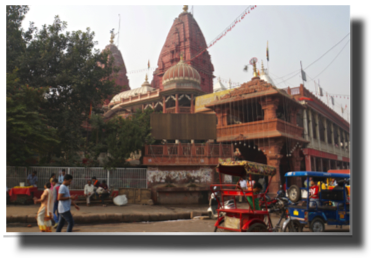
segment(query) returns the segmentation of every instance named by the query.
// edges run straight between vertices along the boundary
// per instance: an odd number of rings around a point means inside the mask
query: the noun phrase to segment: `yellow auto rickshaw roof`
[[[248,174],[267,176],[274,176],[276,173],[276,168],[274,167],[259,163],[248,161],[229,161],[231,162],[226,162],[220,163],[217,167],[217,172],[225,174],[235,176],[244,176]]]

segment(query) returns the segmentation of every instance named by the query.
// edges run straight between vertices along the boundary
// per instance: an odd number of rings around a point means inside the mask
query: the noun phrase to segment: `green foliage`
[[[20,85],[15,73],[7,74],[7,135],[7,164],[17,166],[27,165],[27,161],[36,160],[37,155],[40,159],[49,152],[53,146],[59,143],[56,136],[56,130],[48,126],[46,116],[42,114],[39,106],[45,102],[43,96],[46,90],[29,87],[28,85]]]
[[[60,163],[65,164],[72,164],[78,160],[77,154],[86,144],[86,133],[84,126],[88,119],[91,104],[95,113],[100,112],[100,107],[109,94],[118,92],[120,88],[115,85],[112,74],[118,70],[113,67],[113,59],[108,51],[102,52],[94,49],[96,42],[94,38],[95,34],[88,28],[84,31],[64,32],[68,24],[60,20],[59,16],[55,17],[52,25],[44,25],[38,30],[32,23],[26,32],[21,29],[22,20],[29,9],[27,6],[7,6],[7,76],[12,73],[22,90],[18,95],[27,95],[25,87],[37,90],[41,88],[46,91],[33,101],[35,107],[30,107],[29,99],[22,99],[16,103],[13,96],[7,105],[7,118],[9,109],[13,108],[8,114],[20,113],[24,110],[28,110],[27,119],[35,113],[43,119],[47,126],[54,128],[59,144],[53,144],[48,148],[41,148],[49,152],[46,157],[61,156]],[[17,94],[17,87],[7,88],[7,97]],[[18,146],[7,146],[13,150]],[[38,130],[43,134],[48,131]],[[16,132],[9,129],[9,133]],[[8,128],[14,129],[15,125]]]
[[[143,111],[139,110],[131,116],[130,116],[125,119],[121,117],[116,117],[105,123],[99,116],[92,117],[91,124],[93,129],[88,149],[93,161],[97,160],[97,159],[101,153],[107,153],[108,155],[105,164],[105,168],[111,168],[128,166],[128,162],[126,161],[130,156],[131,153],[141,151],[143,152],[145,144],[152,144],[154,141],[151,134],[150,119],[150,114],[153,112],[152,109],[147,109]]]

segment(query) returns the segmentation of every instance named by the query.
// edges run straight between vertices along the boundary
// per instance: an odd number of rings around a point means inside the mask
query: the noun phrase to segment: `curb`
[[[208,215],[208,213],[204,212],[193,212],[174,213],[144,214],[132,214],[110,213],[99,214],[79,215],[73,215],[74,222],[77,224],[100,224],[117,223],[140,222],[148,222],[163,221],[185,219],[192,219],[197,216]],[[6,224],[15,223],[21,223],[25,224],[36,223],[36,215],[26,215],[22,216],[6,216]]]

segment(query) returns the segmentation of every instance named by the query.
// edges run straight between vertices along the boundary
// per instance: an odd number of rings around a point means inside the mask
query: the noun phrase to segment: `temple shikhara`
[[[108,120],[116,116],[127,117],[138,109],[152,108],[154,112],[151,116],[152,135],[159,144],[146,146],[143,154],[143,166],[147,167],[147,180],[154,202],[161,204],[206,202],[210,184],[217,182],[216,166],[219,162],[234,160],[234,153],[237,148],[243,159],[269,165],[277,168],[277,173],[270,186],[269,193],[273,196],[284,181],[284,174],[289,171],[326,171],[330,169],[350,169],[350,124],[318,99],[302,85],[283,89],[277,88],[263,65],[258,69],[253,63],[253,75],[239,87],[224,86],[219,79],[213,85],[214,69],[201,28],[185,6],[170,28],[158,59],[151,83],[143,74],[142,85],[130,88],[125,65],[121,53],[112,41],[106,48],[111,51],[116,63],[120,68],[116,81],[123,89],[104,103],[104,119]],[[232,178],[226,177],[225,181],[230,182]],[[201,56],[196,56],[204,50]]]

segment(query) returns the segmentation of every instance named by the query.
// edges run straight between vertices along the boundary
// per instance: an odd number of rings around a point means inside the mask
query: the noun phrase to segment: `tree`
[[[95,112],[100,112],[100,106],[107,96],[118,91],[119,87],[115,85],[112,75],[112,71],[118,71],[113,66],[113,60],[109,52],[100,52],[93,47],[97,44],[94,40],[95,35],[88,27],[85,32],[81,31],[65,32],[67,23],[60,20],[59,16],[55,17],[52,25],[44,25],[39,30],[32,24],[26,33],[21,28],[21,23],[29,7],[25,6],[7,6],[7,74],[15,71],[20,86],[27,86],[32,89],[49,89],[43,94],[44,100],[33,100],[42,103],[38,105],[40,114],[46,117],[47,126],[55,128],[59,143],[49,150],[49,155],[61,156],[65,154],[65,158],[62,162],[66,164],[71,164],[79,150],[83,149],[86,142],[86,133],[83,127],[88,119],[88,113],[92,105]]]
[[[35,160],[36,156],[43,159],[50,149],[59,143],[57,139],[56,132],[54,128],[48,126],[46,117],[40,111],[39,106],[45,102],[42,94],[47,90],[32,88],[27,85],[19,85],[19,80],[14,73],[7,75],[7,91],[9,94],[7,97],[7,165],[20,166],[27,165],[27,161]]]
[[[93,128],[90,140],[91,141],[89,151],[92,155],[92,160],[95,161],[101,153],[108,153],[107,159],[105,162],[105,168],[111,168],[128,166],[129,163],[126,161],[130,156],[131,153],[140,151],[144,154],[144,146],[147,144],[152,144],[154,141],[151,134],[150,119],[150,115],[153,111],[149,108],[144,111],[140,110],[125,119],[119,116],[114,118],[107,122],[105,122],[98,116],[92,117],[91,123]]]

